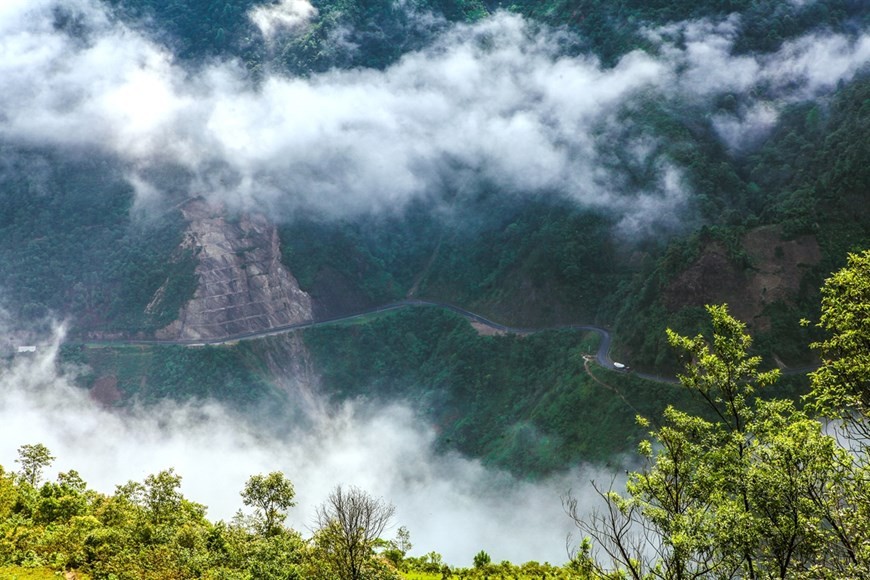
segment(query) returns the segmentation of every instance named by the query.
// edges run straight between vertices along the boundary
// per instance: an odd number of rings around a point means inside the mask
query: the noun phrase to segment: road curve
[[[170,345],[193,346],[220,345],[246,340],[252,340],[272,336],[354,320],[373,314],[412,307],[437,307],[452,311],[470,320],[503,332],[518,334],[529,334],[551,330],[573,330],[595,332],[601,337],[595,360],[601,367],[618,372],[628,372],[628,370],[617,368],[610,356],[612,341],[611,334],[607,329],[593,325],[579,325],[575,324],[528,328],[507,326],[488,319],[481,315],[448,303],[419,299],[406,299],[371,308],[355,313],[314,321],[291,324],[255,332],[238,334],[217,339],[121,339],[66,341],[70,343],[110,345]],[[631,371],[635,375],[650,381],[674,384],[679,382],[676,378]],[[818,367],[803,367],[785,370],[782,374],[805,374]]]
[[[601,339],[596,357],[597,364],[612,370],[617,370],[609,354],[612,341],[608,330],[594,325],[558,325],[532,328],[507,326],[491,320],[481,315],[448,303],[419,299],[406,299],[375,307],[355,313],[314,321],[291,324],[251,333],[243,333],[215,339],[115,339],[67,341],[71,343],[81,343],[105,345],[170,345],[193,346],[220,345],[245,340],[251,340],[354,320],[373,314],[411,307],[437,307],[452,311],[468,319],[499,331],[516,334],[528,334],[559,329],[589,331],[597,333]]]

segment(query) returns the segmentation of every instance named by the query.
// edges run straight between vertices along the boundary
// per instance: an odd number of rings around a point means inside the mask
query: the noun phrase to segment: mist
[[[563,56],[566,33],[529,23],[520,16],[500,12],[474,25],[450,25],[429,47],[407,54],[388,69],[336,70],[302,79],[269,72],[261,82],[252,82],[238,62],[220,60],[190,72],[165,47],[123,24],[95,0],[66,0],[62,8],[77,15],[77,35],[55,25],[56,0],[19,0],[0,7],[0,75],[5,80],[0,102],[0,138],[17,143],[70,147],[97,146],[122,159],[141,201],[162,195],[150,178],[155,168],[171,165],[187,170],[186,194],[205,196],[237,208],[266,210],[287,220],[301,210],[336,216],[400,210],[411,200],[488,187],[507,195],[559,195],[588,207],[607,208],[623,218],[621,227],[636,230],[684,211],[690,195],[679,168],[657,150],[626,143],[625,151],[653,151],[639,161],[654,168],[651,182],[638,191],[602,153],[600,145],[612,141],[626,119],[618,116],[638,98],[678,99],[701,105],[726,92],[741,97],[737,111],[716,113],[712,121],[724,143],[736,151],[773,125],[782,106],[826,93],[870,62],[870,37],[816,33],[785,43],[777,53],[733,55],[739,19],[683,22],[644,31],[655,50],[628,53],[613,67],[604,67],[593,55]],[[305,0],[288,0],[255,9],[248,15],[266,38],[298,33],[317,13]],[[642,144],[657,138],[645,133],[638,138]]]
[[[73,385],[76,370],[57,368],[58,338],[31,354],[16,355],[0,369],[0,466],[13,471],[19,445],[43,442],[57,458],[46,477],[75,468],[92,489],[111,494],[115,486],[172,467],[182,476],[182,491],[188,499],[207,505],[210,519],[229,519],[243,506],[239,494],[249,475],[281,470],[295,483],[297,505],[289,511],[288,524],[308,536],[316,508],[336,484],[354,484],[397,505],[394,527],[385,534],[389,539],[401,524],[409,528],[417,556],[436,550],[452,565],[469,566],[475,553],[484,548],[495,560],[566,562],[565,539],[572,525],[561,509],[560,495],[572,488],[592,508],[596,502],[586,489],[591,478],[607,483],[614,476],[586,467],[537,483],[519,481],[505,473],[485,468],[479,462],[451,454],[437,454],[434,449],[434,431],[408,408],[400,405],[376,406],[350,402],[313,418],[304,427],[291,426],[282,437],[273,435],[276,430],[257,425],[212,402],[108,410],[93,402],[84,391]]]
[[[317,10],[306,0],[282,0],[277,4],[257,6],[248,15],[250,19],[257,27],[267,41],[271,40],[274,36],[282,31],[291,32],[305,27],[317,14]]]

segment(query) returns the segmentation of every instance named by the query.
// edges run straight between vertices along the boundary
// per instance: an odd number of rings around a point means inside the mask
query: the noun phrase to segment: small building
[[[35,345],[23,345],[17,347],[17,353],[32,353],[36,352],[37,348]]]

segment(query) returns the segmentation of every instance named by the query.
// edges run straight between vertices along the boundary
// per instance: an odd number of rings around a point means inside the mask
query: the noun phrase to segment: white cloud
[[[624,235],[629,236],[650,226],[647,216],[655,215],[657,224],[676,227],[684,218],[684,206],[686,202],[686,190],[684,186],[682,173],[672,165],[663,165],[659,172],[660,177],[656,192],[643,192],[633,197],[634,211],[627,213],[617,225],[618,230]]]
[[[712,118],[714,128],[722,141],[733,151],[739,151],[748,145],[753,145],[765,136],[775,126],[778,116],[777,109],[769,102],[755,102],[750,107],[742,109],[735,114],[721,112],[716,114]]]
[[[870,35],[866,32],[855,37],[837,34],[813,33],[785,42],[778,51],[767,54],[732,54],[732,48],[739,29],[739,16],[734,15],[723,21],[686,21],[646,31],[647,38],[661,45],[662,54],[671,64],[669,72],[672,77],[667,90],[672,96],[707,97],[729,93],[742,95],[746,103],[734,114],[719,112],[713,116],[714,128],[730,150],[738,150],[756,141],[776,124],[779,110],[787,104],[818,97],[835,89],[839,82],[849,80],[870,65]]]
[[[688,95],[707,95],[727,92],[744,93],[758,87],[768,90],[772,98],[790,101],[812,98],[835,87],[839,81],[849,79],[870,62],[870,34],[865,33],[854,38],[839,34],[813,33],[785,42],[779,50],[773,53],[732,55],[732,47],[739,29],[739,17],[735,15],[721,22],[701,21],[680,22],[646,32],[647,37],[662,45],[662,52],[673,65],[677,90]]]
[[[276,32],[283,29],[292,31],[298,29],[306,24],[317,15],[317,11],[308,0],[280,0],[275,4],[268,4],[255,7],[250,11],[248,15],[252,22],[256,25],[267,40],[272,39]]]
[[[750,55],[735,56],[730,53],[738,31],[739,17],[735,15],[725,20],[716,22],[706,20],[681,22],[646,31],[646,37],[660,45],[663,57],[670,63],[668,87],[671,93],[704,97],[721,92],[744,92],[756,84],[761,73],[761,67],[756,58]]]
[[[231,204],[267,208],[277,216],[305,207],[335,215],[399,209],[409,200],[484,183],[508,194],[528,192],[568,196],[583,205],[610,209],[640,228],[674,212],[687,195],[672,176],[680,171],[661,159],[659,181],[644,192],[626,191],[617,167],[604,168],[599,148],[612,137],[617,113],[638,94],[703,101],[726,92],[741,94],[749,102],[739,117],[717,116],[714,123],[727,143],[739,143],[741,132],[757,132],[756,119],[769,124],[783,103],[814,97],[853,75],[870,60],[870,36],[809,35],[785,44],[779,52],[766,55],[732,55],[738,20],[684,22],[646,32],[659,53],[632,52],[608,69],[591,57],[561,55],[558,32],[530,26],[522,17],[500,13],[474,25],[453,25],[427,49],[408,54],[386,70],[336,70],[304,79],[270,76],[254,88],[234,62],[217,62],[193,74],[176,63],[166,49],[108,17],[94,0],[69,0],[64,9],[79,11],[90,32],[86,43],[53,29],[51,12],[57,0],[6,3],[0,27],[0,75],[5,81],[0,97],[0,136],[6,139],[58,145],[96,145],[120,155],[138,179],[136,189],[146,191],[147,169],[171,160],[192,172],[191,193],[218,198]],[[260,7],[252,13],[274,23],[311,11],[297,1]]]
[[[768,58],[763,59],[764,67],[763,81],[769,82],[777,89],[784,90],[794,85],[798,86],[797,90],[793,90],[792,98],[809,98],[834,88],[842,80],[848,79],[870,64],[870,34],[864,34],[854,39],[838,35],[825,35],[813,34],[785,43],[780,51]]]

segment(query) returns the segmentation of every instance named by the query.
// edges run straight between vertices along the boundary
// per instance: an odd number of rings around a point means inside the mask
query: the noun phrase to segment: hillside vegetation
[[[679,167],[690,194],[680,226],[620,234],[617,216],[603,208],[587,208],[550,191],[507,195],[484,178],[462,191],[436,191],[392,212],[337,218],[299,211],[281,225],[284,261],[315,298],[317,311],[324,316],[353,311],[411,294],[466,306],[508,323],[536,326],[569,322],[594,322],[614,328],[619,353],[637,367],[673,371],[676,363],[661,339],[666,320],[685,333],[702,328],[705,319],[699,305],[712,301],[741,302],[740,292],[673,300],[674,286],[710,254],[723,248],[730,275],[722,287],[739,287],[756,268],[770,270],[771,263],[756,263],[744,241],[762,226],[777,226],[783,242],[810,235],[820,247],[821,260],[803,265],[796,287],[768,300],[749,322],[763,352],[791,364],[808,363],[807,338],[792,321],[812,314],[822,278],[841,264],[844,253],[868,245],[868,212],[850,211],[866,203],[868,155],[866,139],[868,78],[865,70],[827,94],[790,100],[781,107],[775,123],[760,140],[736,149],[725,145],[713,121],[722,115],[743,115],[757,97],[776,104],[777,94],[721,93],[699,101],[679,95],[640,94],[627,101],[616,117],[621,127],[596,127],[596,148],[627,197],[655,188],[663,165]],[[698,2],[561,0],[507,3],[479,0],[314,1],[316,12],[303,30],[267,41],[248,15],[260,4],[252,0],[198,1],[105,0],[120,20],[164,46],[191,72],[223,58],[239,59],[254,87],[265,74],[302,78],[342,69],[385,69],[413,51],[428,47],[455,22],[478,22],[501,9],[531,19],[529,34],[546,25],[565,56],[601,60],[604,72],[632,50],[659,51],[647,33],[673,23],[728,20],[734,54],[764,57],[803,35],[841,34],[855,39],[869,23],[859,0],[818,0],[808,3],[717,1]],[[0,187],[4,210],[0,220],[0,250],[5,298],[32,321],[48,313],[71,320],[74,330],[150,333],[170,322],[195,289],[194,258],[179,249],[184,224],[172,204],[182,198],[193,177],[174,165],[152,170],[149,177],[166,198],[156,213],[133,208],[134,192],[125,177],[128,167],[108,153],[29,146],[8,138],[4,143]],[[76,33],[76,15],[60,10],[54,26]],[[640,142],[653,147],[646,159],[636,160],[629,152]],[[168,280],[158,310],[148,308],[157,290]]]
[[[658,416],[668,402],[691,405],[684,392],[672,384],[656,383],[618,373],[607,372],[584,360],[584,355],[592,358],[597,350],[597,337],[576,331],[554,330],[525,335],[480,336],[463,317],[432,307],[402,311],[364,324],[306,330],[305,340],[335,400],[362,398],[376,402],[405,401],[437,427],[441,447],[454,449],[527,477],[544,475],[580,461],[606,462],[616,454],[628,452],[643,435],[633,420],[637,413]]]
[[[779,371],[759,371],[760,358],[748,355],[752,340],[724,306],[708,306],[713,335],[689,337],[668,330],[668,341],[687,361],[679,381],[707,409],[707,416],[668,406],[662,418],[637,416],[638,423],[650,433],[638,450],[646,465],[629,475],[625,494],[599,487],[604,508],[595,514],[583,513],[571,496],[563,498],[565,509],[585,535],[566,566],[493,564],[486,551],[476,554],[473,569],[451,569],[436,552],[412,558],[409,530],[400,527],[393,541],[381,539],[395,507],[356,488],[336,488],[318,510],[317,525],[310,540],[282,524],[295,496],[293,485],[280,471],[250,477],[240,495],[247,510],[229,522],[209,522],[203,506],[184,498],[179,491],[181,478],[171,469],[119,486],[111,496],[92,491],[75,471],[61,473],[55,482],[42,482],[42,474],[54,458],[41,443],[20,446],[17,473],[0,472],[0,563],[10,575],[20,570],[36,579],[46,570],[67,571],[72,578],[80,571],[95,578],[339,578],[343,580],[447,577],[472,578],[629,578],[668,577],[777,578],[862,577],[870,573],[867,452],[870,367],[867,347],[870,295],[870,251],[849,256],[848,265],[826,281],[822,294],[819,349],[824,363],[814,374],[806,411],[789,401],[759,396],[778,379]],[[834,434],[823,431],[824,418],[832,422]]]
[[[435,551],[419,558],[407,555],[412,546],[408,529],[400,527],[394,541],[381,538],[394,513],[394,506],[357,488],[336,487],[318,511],[318,522],[309,538],[284,525],[287,510],[294,506],[294,485],[280,472],[250,476],[240,494],[240,510],[231,522],[208,520],[205,506],[185,498],[180,492],[181,476],[170,469],[117,486],[112,495],[91,490],[75,470],[58,474],[56,481],[43,481],[42,472],[55,459],[42,444],[30,444],[19,447],[19,472],[0,471],[0,573],[5,579],[38,580],[62,576],[68,580],[113,579],[157,580],[191,578],[250,580],[335,579],[359,580],[363,578],[393,580],[453,576],[464,578],[502,577],[523,578],[572,578],[571,568],[531,562],[519,567],[506,562],[492,566],[484,551],[479,554],[472,569],[450,568]]]
[[[286,394],[277,390],[260,360],[247,346],[192,348],[168,345],[115,347],[102,345],[69,345],[62,346],[60,356],[63,363],[83,366],[86,370],[78,376],[79,383],[90,389],[93,398],[109,406],[123,404],[132,400],[145,404],[155,404],[166,399],[180,402],[212,399],[228,403],[232,407],[241,410],[270,403],[287,406]]]
[[[3,308],[13,307],[23,323],[32,324],[50,316],[72,319],[77,330],[148,332],[166,325],[177,316],[178,308],[193,295],[196,283],[193,256],[178,249],[184,225],[180,212],[173,209],[145,220],[133,209],[134,194],[115,161],[94,151],[71,155],[65,152],[20,147],[0,141],[0,274],[3,280]],[[147,309],[155,293],[166,280],[168,284],[159,308]]]

